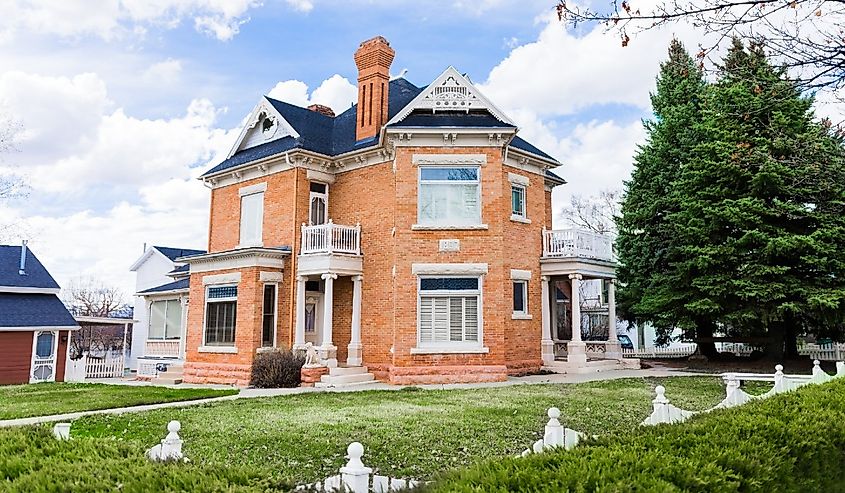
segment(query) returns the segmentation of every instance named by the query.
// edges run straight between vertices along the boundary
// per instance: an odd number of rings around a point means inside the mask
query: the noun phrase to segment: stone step
[[[182,378],[181,376],[177,378],[171,378],[157,377],[157,378],[152,381],[159,384],[169,385],[173,385],[180,384],[182,383]]]
[[[352,375],[367,374],[368,370],[366,366],[352,367],[339,367],[329,368],[329,376],[341,376]]]
[[[314,387],[336,387],[373,382],[375,380],[373,375],[369,373],[362,374],[338,375],[325,375],[321,377],[321,381],[316,383]]]

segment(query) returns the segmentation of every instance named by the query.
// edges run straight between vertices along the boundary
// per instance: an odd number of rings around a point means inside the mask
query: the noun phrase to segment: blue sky
[[[631,157],[644,136],[640,119],[649,115],[648,93],[672,35],[694,47],[700,38],[690,27],[682,25],[637,37],[624,49],[616,37],[590,25],[575,32],[555,20],[552,0],[401,1],[245,0],[160,0],[152,3],[115,0],[65,0],[58,2],[8,1],[0,22],[0,120],[12,120],[20,129],[14,136],[16,151],[0,155],[0,174],[23,175],[31,187],[28,199],[0,203],[0,241],[17,243],[22,238],[30,239],[32,247],[64,286],[75,277],[92,276],[132,293],[134,279],[128,268],[141,253],[143,243],[204,249],[207,239],[208,191],[195,177],[223,158],[239,132],[239,123],[264,93],[295,104],[322,103],[343,111],[353,101],[356,72],[352,56],[359,42],[379,34],[387,38],[397,53],[391,72],[408,71],[406,79],[425,86],[450,64],[469,75],[479,88],[519,125],[521,135],[565,164],[558,171],[569,183],[554,192],[554,208],[559,211],[572,195],[592,195],[601,190],[620,188],[631,169]]]

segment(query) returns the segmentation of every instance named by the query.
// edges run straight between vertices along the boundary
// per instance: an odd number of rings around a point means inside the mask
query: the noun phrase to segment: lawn
[[[317,393],[216,403],[190,408],[162,410],[116,416],[89,416],[73,422],[72,435],[77,440],[92,438],[114,440],[135,448],[139,452],[162,439],[168,420],[181,420],[185,454],[198,466],[234,464],[277,478],[300,482],[318,480],[335,473],[344,462],[346,445],[357,440],[366,446],[365,463],[380,473],[396,477],[427,479],[435,473],[487,458],[515,455],[541,436],[549,406],[561,408],[563,425],[591,435],[630,433],[650,412],[654,386],[663,384],[671,401],[684,409],[701,410],[714,406],[725,396],[721,380],[713,377],[678,377],[663,379],[629,379],[570,385],[527,385],[467,390],[426,390],[372,391],[349,393]]]
[[[0,386],[0,420],[69,413],[83,411],[206,398],[235,394],[238,390],[196,389],[175,389],[162,387],[67,383],[41,383],[37,384]]]

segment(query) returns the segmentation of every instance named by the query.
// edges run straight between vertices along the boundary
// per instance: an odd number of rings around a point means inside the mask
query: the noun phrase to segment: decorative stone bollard
[[[779,393],[784,392],[787,390],[783,372],[783,365],[779,364],[775,366],[774,383],[772,393]]]
[[[347,457],[348,461],[346,465],[340,468],[342,481],[346,489],[352,493],[367,493],[369,490],[369,479],[372,469],[365,466],[361,460],[364,452],[364,448],[362,444],[358,442],[352,442],[347,449]]]
[[[820,362],[817,358],[813,363],[811,383],[825,383],[833,378],[821,369]]]
[[[53,434],[56,439],[61,440],[70,440],[70,433],[71,423],[62,422],[64,423],[56,423],[53,428]]]
[[[839,361],[837,362],[836,363],[836,377],[845,377],[845,362]]]
[[[726,382],[726,398],[714,408],[725,408],[737,406],[746,403],[752,399],[752,396],[748,394],[740,388],[740,382],[736,375],[731,373],[727,375]]]
[[[168,432],[167,436],[161,440],[160,444],[153,447],[147,451],[147,455],[150,460],[157,461],[179,460],[183,459],[182,449],[183,441],[178,434],[181,429],[181,425],[179,421],[174,420],[169,422],[167,426]]]
[[[661,386],[657,386],[655,390],[656,396],[653,402],[653,413],[640,424],[645,425],[654,425],[662,423],[674,423],[684,421],[694,414],[694,412],[683,410],[671,404],[669,400],[665,395],[665,387]]]

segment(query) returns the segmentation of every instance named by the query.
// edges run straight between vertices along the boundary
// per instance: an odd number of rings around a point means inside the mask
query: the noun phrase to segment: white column
[[[348,345],[348,349],[347,366],[362,366],[361,322],[362,284],[363,276],[352,276],[353,286],[352,315],[350,343]]]
[[[542,334],[541,339],[541,356],[544,364],[548,364],[553,363],[555,359],[554,350],[554,344],[551,333],[551,312],[550,301],[549,284],[550,280],[548,276],[541,276],[541,294],[542,298],[541,303]]]
[[[616,313],[615,290],[615,279],[608,279],[608,297],[607,301],[608,305],[608,317],[609,329],[605,355],[609,359],[622,359],[622,354],[621,345],[619,344],[616,326]]]
[[[337,366],[336,351],[337,347],[333,345],[332,336],[333,312],[333,283],[338,275],[332,273],[328,273],[321,276],[324,281],[324,310],[323,319],[322,342],[320,349],[320,356],[324,361],[325,365],[331,368]]]
[[[180,359],[184,360],[186,356],[187,334],[187,327],[189,303],[189,296],[182,296],[180,299],[180,303],[182,310],[182,316],[180,322],[181,326],[180,331],[179,358]]]
[[[567,361],[577,366],[585,366],[587,361],[586,350],[586,344],[582,342],[581,337],[580,298],[579,299],[580,282],[582,278],[582,274],[570,274],[569,277],[571,281],[571,331],[572,335],[571,340],[567,345]]]
[[[305,345],[305,305],[306,285],[307,277],[303,276],[297,276],[296,291],[296,300],[295,331],[293,349],[298,350],[304,349]]]

